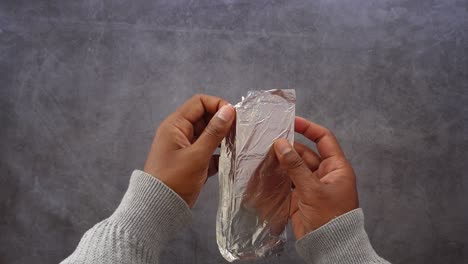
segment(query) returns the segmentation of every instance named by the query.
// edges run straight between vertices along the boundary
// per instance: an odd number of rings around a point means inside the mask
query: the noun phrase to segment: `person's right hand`
[[[286,139],[279,139],[274,143],[275,152],[281,164],[295,185],[295,189],[292,192],[290,215],[292,226],[296,239],[299,239],[335,218],[352,210],[358,208],[358,200],[355,175],[351,166],[345,157],[334,135],[327,129],[300,117],[295,118],[295,131],[303,135],[317,144],[318,154],[298,142],[293,148]]]

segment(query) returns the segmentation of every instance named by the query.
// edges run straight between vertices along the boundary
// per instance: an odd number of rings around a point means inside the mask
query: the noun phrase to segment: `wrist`
[[[362,209],[358,208],[336,218],[312,232],[306,235],[296,242],[296,248],[299,255],[310,263],[348,263],[350,259],[359,260],[358,263],[384,263],[385,261],[378,256],[372,247],[364,228],[364,217]]]
[[[180,230],[189,224],[191,217],[191,213],[186,203],[176,193],[155,177],[142,171],[135,170],[132,175],[128,189],[123,198],[119,206],[109,219],[109,221],[136,237],[142,242],[150,245],[163,244],[171,238]]]

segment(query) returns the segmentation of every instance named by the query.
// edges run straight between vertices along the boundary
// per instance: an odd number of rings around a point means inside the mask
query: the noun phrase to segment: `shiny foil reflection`
[[[281,138],[287,138],[292,144],[294,140],[295,92],[291,89],[283,90],[252,91],[239,103],[234,106],[236,110],[236,122],[221,146],[221,155],[219,165],[219,183],[220,197],[217,218],[217,242],[221,253],[226,260],[231,261],[238,259],[253,259],[280,253],[286,240],[285,227],[288,221],[291,184],[290,179],[280,167],[272,147],[274,140]]]

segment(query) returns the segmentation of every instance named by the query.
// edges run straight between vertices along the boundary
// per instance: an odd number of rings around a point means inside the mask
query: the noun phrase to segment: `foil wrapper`
[[[295,89],[280,90],[250,91],[247,96],[234,106],[236,110],[236,121],[228,135],[222,142],[218,176],[219,180],[219,202],[216,231],[218,247],[223,257],[229,261],[259,258],[280,253],[286,240],[285,227],[288,221],[291,186],[291,182],[284,170],[280,168],[272,146],[274,141],[279,138],[287,138],[292,144],[294,140],[295,97]]]

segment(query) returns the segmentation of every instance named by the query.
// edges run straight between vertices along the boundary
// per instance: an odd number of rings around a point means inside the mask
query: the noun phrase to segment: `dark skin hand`
[[[217,173],[218,163],[218,157],[212,154],[227,134],[235,118],[235,109],[221,98],[205,95],[195,95],[172,114],[163,121],[156,133],[145,165],[144,171],[156,177],[177,193],[192,208],[196,201],[201,189],[209,176]]]
[[[304,145],[295,142],[294,148],[285,138],[275,141],[274,148],[281,165],[286,171],[296,188],[292,192],[290,211],[290,217],[294,234],[298,240],[308,233],[313,231],[327,223],[331,220],[352,210],[358,208],[358,198],[356,186],[356,178],[353,169],[345,157],[334,135],[327,129],[300,117],[295,118],[295,131],[316,143],[318,154]]]
[[[207,178],[217,172],[218,158],[212,154],[227,134],[235,119],[235,109],[221,98],[205,95],[196,95],[189,100],[172,114],[164,120],[158,129],[155,136],[145,164],[144,171],[156,177],[174,191],[192,208]],[[298,143],[293,146],[285,139],[280,139],[274,142],[274,150],[280,166],[286,171],[296,188],[291,192],[290,217],[294,233],[297,239],[327,223],[334,218],[358,208],[358,201],[355,177],[353,170],[343,153],[336,139],[330,131],[318,125],[300,117],[296,117],[295,124],[295,130],[317,144],[318,154],[307,147]],[[266,212],[264,217],[268,219],[270,210],[262,210]]]

